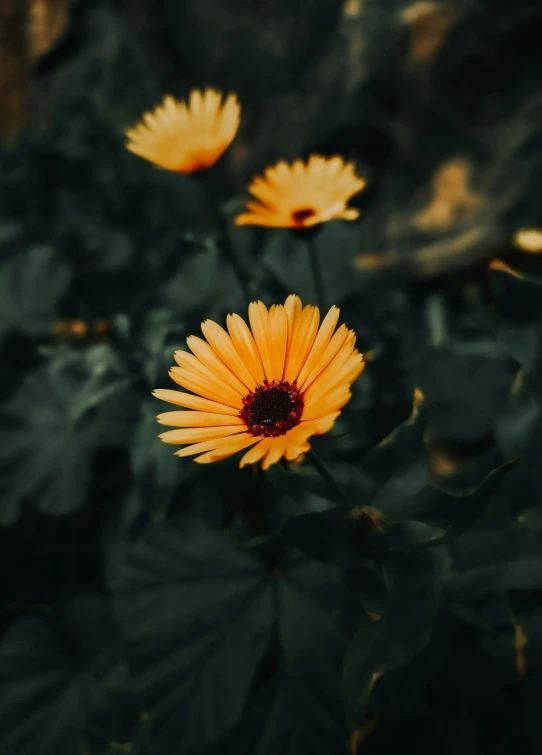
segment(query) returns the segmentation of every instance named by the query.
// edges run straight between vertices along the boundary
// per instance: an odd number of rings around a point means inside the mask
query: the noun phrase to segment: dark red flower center
[[[300,226],[304,225],[305,221],[312,217],[316,214],[314,209],[308,208],[302,208],[304,209],[299,209],[293,212],[291,216],[292,220],[295,225]]]
[[[294,383],[279,381],[269,381],[265,380],[263,384],[258,386],[243,399],[243,407],[238,416],[246,423],[249,433],[255,436],[274,437],[282,435],[300,423],[304,404],[303,396]]]

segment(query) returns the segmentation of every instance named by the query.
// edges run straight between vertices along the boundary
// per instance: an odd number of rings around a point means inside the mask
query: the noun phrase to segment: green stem
[[[307,238],[306,242],[314,288],[316,303],[323,315],[326,309],[326,305],[323,280],[321,268],[319,263],[317,246],[315,240],[315,235],[312,235]]]
[[[250,302],[251,296],[250,283],[250,279],[244,268],[238,258],[235,250],[230,240],[228,233],[226,224],[223,217],[216,211],[216,216],[219,235],[219,244],[226,258],[230,264],[236,276],[241,289],[246,300]]]
[[[323,462],[313,449],[310,449],[305,455],[329,487],[337,496],[341,503],[349,507],[352,507],[352,503],[347,493],[331,474]]]
[[[207,171],[203,171],[199,174],[196,174],[196,179],[200,182],[206,198],[208,207],[218,233],[218,244],[229,264],[230,264],[245,298],[248,302],[252,298],[251,291],[250,278],[239,259],[229,237],[227,224],[219,209],[220,203],[220,196],[217,192],[215,182],[216,176],[207,175]]]

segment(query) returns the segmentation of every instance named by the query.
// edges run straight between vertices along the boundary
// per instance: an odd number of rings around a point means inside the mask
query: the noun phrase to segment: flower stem
[[[316,302],[323,316],[326,309],[323,280],[321,268],[319,263],[317,246],[315,240],[315,235],[312,235],[307,238],[306,242],[313,281]]]
[[[250,284],[250,280],[248,275],[239,260],[229,237],[226,224],[223,218],[218,211],[215,213],[217,222],[219,245],[223,252],[225,257],[230,264],[237,278],[240,287],[247,301],[251,299]]]
[[[329,487],[337,496],[341,503],[349,507],[352,507],[352,503],[347,493],[346,492],[329,471],[323,462],[313,449],[310,449],[305,455]]]
[[[219,175],[209,175],[205,169],[195,176],[202,188],[206,199],[208,208],[218,234],[218,244],[224,256],[230,265],[236,277],[244,296],[248,301],[252,298],[251,293],[250,277],[247,273],[239,259],[229,237],[227,224],[224,217],[220,212],[221,197],[218,183]]]

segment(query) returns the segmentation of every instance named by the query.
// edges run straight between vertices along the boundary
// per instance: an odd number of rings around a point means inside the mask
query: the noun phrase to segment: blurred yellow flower
[[[291,461],[310,449],[309,437],[329,431],[351,396],[350,387],[364,369],[363,355],[355,348],[355,333],[343,324],[338,328],[339,309],[333,305],[321,323],[319,308],[310,305],[303,307],[298,295],[290,295],[283,305],[274,305],[269,309],[260,301],[250,303],[248,310],[249,325],[237,314],[227,316],[227,331],[210,319],[202,323],[203,339],[191,335],[186,341],[191,352],[177,351],[174,356],[178,365],[170,370],[171,378],[190,393],[164,389],[154,390],[155,397],[190,410],[168,412],[158,415],[159,423],[179,428],[165,432],[159,437],[166,443],[187,445],[175,453],[180,457],[199,454],[194,461],[205,463],[221,460],[251,446],[240,462],[240,467],[261,461],[264,470],[284,457]]]
[[[231,94],[224,99],[221,93],[212,89],[202,91],[194,90],[190,93],[188,104],[183,101],[176,101],[172,96],[166,96],[161,104],[152,111],[145,113],[141,122],[125,132],[128,140],[126,148],[133,153],[167,170],[188,174],[210,167],[217,161],[235,137],[240,121],[240,105],[235,95]]]
[[[514,245],[523,252],[536,254],[542,252],[542,229],[536,228],[519,229],[514,235],[512,240]]]
[[[346,163],[340,155],[328,158],[312,154],[307,163],[297,160],[291,165],[283,161],[265,170],[263,176],[255,177],[247,189],[259,202],[249,201],[246,205],[247,212],[242,213],[235,218],[236,225],[253,225],[299,229],[313,226],[334,219],[355,220],[359,215],[359,210],[345,207],[350,198],[365,187],[366,181],[356,176],[353,163]]]

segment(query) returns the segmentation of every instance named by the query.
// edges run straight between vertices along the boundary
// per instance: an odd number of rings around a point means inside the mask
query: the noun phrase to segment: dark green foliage
[[[542,657],[542,270],[538,256],[514,250],[510,239],[519,227],[542,226],[541,7],[529,0],[419,4],[396,2],[167,0],[126,3],[77,1],[61,39],[32,68],[28,88],[33,120],[0,154],[0,750],[3,755],[472,755],[539,755]],[[154,388],[175,388],[168,375],[175,353],[208,317],[223,325],[229,311],[245,316],[249,298],[281,303],[290,292],[313,304],[319,295],[309,255],[316,256],[326,305],[337,304],[368,363],[339,419],[299,462],[239,470],[237,458],[204,466],[173,456],[174,447],[159,442],[156,415],[169,408],[151,395]],[[234,226],[252,176],[278,159],[304,158],[314,152],[347,156],[369,183],[350,203],[362,212],[359,222],[328,222],[311,239],[288,231]],[[237,139],[203,180],[159,170],[124,150],[123,131],[169,92],[182,97],[195,85],[238,92],[244,110]]]
[[[96,346],[83,353],[66,349],[53,352],[46,365],[27,374],[2,414],[0,438],[0,465],[3,471],[3,495],[2,524],[8,524],[15,520],[22,505],[30,502],[46,513],[66,514],[82,506],[90,479],[92,456],[99,446],[113,447],[127,442],[126,409],[131,405],[126,391],[131,381],[120,372],[113,353],[107,346]]]

